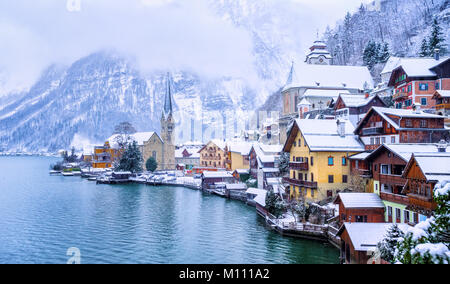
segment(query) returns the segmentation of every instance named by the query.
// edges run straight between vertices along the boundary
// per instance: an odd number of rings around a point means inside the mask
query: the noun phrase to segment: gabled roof
[[[291,132],[284,147],[284,151],[288,152],[299,131],[301,132],[310,150],[311,151],[342,152],[364,152],[364,147],[356,135],[353,134],[354,128],[350,122],[345,122],[345,137],[338,134],[338,120],[320,120],[298,119],[295,122]]]
[[[401,58],[397,57],[395,57],[391,56],[386,63],[384,68],[381,73],[382,74],[390,73],[399,66],[400,62],[401,62]]]
[[[381,199],[377,194],[373,193],[340,193],[337,198],[335,202],[336,204],[340,200],[343,204],[346,209],[354,208],[353,209],[360,208],[358,209],[365,208],[385,208],[384,204]]]
[[[370,159],[385,149],[393,153],[399,157],[407,163],[409,162],[413,154],[417,155],[426,154],[438,154],[438,144],[428,144],[384,144],[379,147],[366,158],[366,160]],[[448,145],[446,149],[450,150],[450,145]],[[450,152],[448,155],[450,156]]]
[[[415,161],[423,173],[429,183],[431,181],[439,182],[445,180],[450,180],[450,153],[445,153],[421,154],[414,154],[404,170],[403,177],[407,178],[409,172]]]
[[[155,135],[163,142],[163,141],[156,132],[140,132],[133,134],[129,135],[132,140],[132,141],[136,141],[139,146],[143,146],[145,142],[149,141],[152,136]],[[107,140],[110,144],[111,148],[116,148],[118,147],[117,142],[116,143],[118,137],[122,135],[123,137],[123,134],[116,134],[112,136]]]
[[[444,117],[439,115],[431,114],[423,112],[417,112],[412,110],[402,109],[397,109],[377,107],[372,107],[366,115],[360,122],[356,128],[354,133],[357,133],[364,124],[367,119],[375,112],[381,116],[385,120],[393,127],[398,130],[402,129],[399,124],[393,120],[387,115],[397,116],[401,118],[431,118],[444,119]]]
[[[449,60],[449,57],[443,57],[439,60],[432,58],[401,58],[396,67],[393,71],[389,83],[389,87],[394,85],[394,78],[397,72],[403,70],[408,77],[425,78],[432,78],[438,76],[432,69],[440,65]]]
[[[439,90],[434,94],[433,98],[437,97],[446,98],[450,98],[450,90]]]
[[[241,141],[237,142],[227,142],[226,145],[227,149],[228,147],[228,151],[232,152],[237,153],[243,156],[248,156],[250,153],[252,147],[252,143],[250,142]]]
[[[284,91],[294,88],[318,88],[316,87],[334,89],[354,89],[363,90],[367,88],[369,89],[373,88],[374,84],[372,77],[367,67],[361,66],[349,66],[327,65],[316,65],[303,63],[298,65],[294,72],[294,67],[292,67],[290,75],[290,80],[288,80],[287,84],[283,90]]]
[[[340,89],[341,90],[336,90],[318,89],[309,89],[304,93],[303,98],[332,98],[336,99],[342,94],[349,94],[349,91]]]
[[[219,171],[215,172],[211,171],[206,171],[202,174],[204,178],[233,178],[233,177],[232,173],[225,171]]]
[[[362,107],[367,105],[371,103],[374,99],[378,98],[382,102],[384,106],[386,106],[383,100],[380,99],[378,95],[377,95],[366,97],[366,95],[360,95],[352,94],[344,95],[346,94],[341,94],[337,100],[336,105],[337,106],[339,101],[342,100],[342,101],[347,108],[353,108]]]
[[[384,239],[386,235],[388,230],[394,225],[390,223],[344,223],[337,236],[341,236],[344,230],[346,230],[353,245],[356,251],[375,251],[378,243]],[[400,230],[406,233],[410,226],[406,224],[397,224]]]
[[[198,152],[199,153],[201,152],[208,147],[209,144],[213,144],[223,151],[225,150],[226,146],[226,142],[222,140],[218,139],[213,139],[201,148]]]

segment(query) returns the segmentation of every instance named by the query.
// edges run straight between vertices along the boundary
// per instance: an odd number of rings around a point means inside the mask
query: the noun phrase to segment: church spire
[[[167,73],[166,86],[166,92],[164,102],[163,116],[166,118],[167,118],[171,115],[173,111],[172,102],[172,95],[171,80],[171,76],[169,72]]]
[[[291,85],[293,83],[294,75],[294,61],[292,61],[292,65],[291,68],[286,84],[286,86]]]

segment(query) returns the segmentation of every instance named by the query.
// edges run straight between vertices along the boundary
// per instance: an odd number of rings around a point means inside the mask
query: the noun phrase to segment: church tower
[[[175,157],[175,123],[173,115],[172,95],[171,80],[171,76],[168,72],[166,82],[166,90],[164,102],[164,107],[162,112],[161,123],[161,139],[163,140],[162,159],[163,163],[160,168],[166,170],[173,170],[176,168]]]
[[[325,42],[318,40],[316,40],[310,48],[310,51],[306,58],[305,62],[308,64],[323,65],[332,65],[333,58],[331,54],[327,49],[327,46]]]

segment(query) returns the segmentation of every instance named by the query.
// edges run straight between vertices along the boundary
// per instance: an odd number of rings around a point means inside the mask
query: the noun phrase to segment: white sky
[[[207,8],[204,0],[20,0],[8,1],[2,0],[0,4],[0,96],[13,90],[31,86],[37,79],[42,70],[52,63],[59,62],[67,64],[98,50],[112,48],[135,56],[138,63],[143,70],[176,69],[190,69],[198,73],[213,76],[225,75],[243,77],[253,74],[252,42],[249,34],[220,19]],[[332,25],[349,10],[355,10],[363,0],[287,0],[303,4],[309,11],[315,22],[306,21],[308,33],[301,34],[302,49],[306,47],[315,39],[317,30],[324,31],[327,25]]]

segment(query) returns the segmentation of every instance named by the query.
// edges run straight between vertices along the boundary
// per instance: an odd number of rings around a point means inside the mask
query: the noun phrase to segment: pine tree
[[[157,169],[158,165],[156,159],[153,157],[151,157],[147,160],[146,165],[146,169],[151,172],[153,172]]]
[[[377,246],[381,254],[382,259],[393,264],[395,260],[395,251],[397,247],[398,243],[401,238],[404,238],[404,233],[399,229],[398,225],[394,224],[388,231],[386,236]]]
[[[450,202],[450,181],[438,183],[435,189],[435,200],[438,206],[434,213],[434,217],[427,220],[410,229],[404,238],[399,241],[395,255],[395,261],[404,264],[446,264],[450,263],[450,214],[450,206],[448,206]]]
[[[426,38],[424,38],[422,42],[420,54],[421,57],[426,57],[430,56],[430,48],[428,42]]]
[[[378,55],[378,63],[385,63],[389,60],[390,56],[389,45],[388,43],[384,43],[382,47],[380,43],[380,51]]]
[[[128,145],[128,147],[124,153],[123,154],[119,162],[119,163],[115,169],[117,171],[122,171],[136,173],[142,172],[142,168],[143,160],[142,155],[139,149],[136,141],[135,140],[132,144]]]
[[[377,48],[377,44],[371,40],[370,40],[367,45],[363,53],[363,59],[364,65],[368,66],[369,69],[372,69],[377,62],[378,53]]]
[[[275,194],[273,190],[269,190],[267,193],[266,198],[266,208],[268,212],[275,216],[277,218],[278,218],[283,215],[286,209],[279,195]]]
[[[440,49],[441,54],[446,52],[444,44],[445,40],[443,36],[442,28],[440,27],[438,22],[435,18],[432,25],[432,31],[431,36],[429,42],[429,53],[430,55],[434,54],[435,50],[436,49]]]
[[[289,165],[290,157],[289,153],[287,153],[283,152],[281,156],[280,155],[279,167],[281,175],[283,175],[289,172]]]

